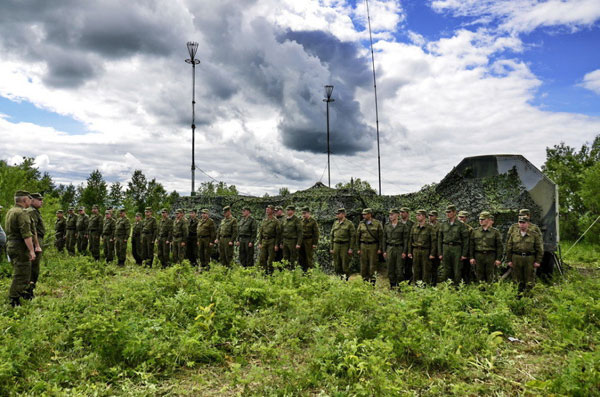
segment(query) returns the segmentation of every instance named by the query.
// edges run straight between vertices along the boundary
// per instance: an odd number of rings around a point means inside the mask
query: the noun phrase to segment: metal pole
[[[328,187],[331,187],[330,172],[330,137],[329,116],[329,101],[326,102],[327,116],[327,144],[328,164]]]
[[[376,120],[377,142],[378,164],[379,188],[379,195],[383,194],[382,193],[381,180],[381,171],[380,148],[379,129],[378,110],[377,91],[376,80],[375,67],[372,36],[371,27],[369,8],[368,4],[368,0],[365,0],[368,19],[368,23],[370,40],[370,46],[372,58],[372,65],[374,86],[375,104]]]
[[[192,99],[192,154],[191,177],[192,177],[191,184],[191,196],[195,196],[195,63],[192,63],[193,69],[193,76]]]

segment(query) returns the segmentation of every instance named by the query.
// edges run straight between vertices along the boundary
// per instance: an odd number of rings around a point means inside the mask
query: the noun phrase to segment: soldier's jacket
[[[407,226],[407,230],[409,234],[410,232],[410,231],[414,225],[416,223],[410,219],[407,219],[406,222],[403,222],[403,221],[400,217],[399,222],[399,223],[404,225]]]
[[[332,226],[330,237],[330,249],[333,249],[333,243],[339,243],[343,244],[347,243],[350,244],[349,250],[350,249],[354,250],[356,246],[356,230],[352,222],[348,219],[344,219],[344,221],[335,220]]]
[[[290,217],[285,217],[281,222],[282,230],[281,228],[282,239],[292,239],[296,241],[296,245],[301,245],[302,241],[303,231],[302,223],[298,217],[294,215]]]
[[[408,252],[413,253],[414,248],[421,248],[429,250],[429,255],[435,256],[437,251],[437,237],[435,233],[435,229],[431,225],[426,223],[422,227],[418,224],[414,224],[410,231]]]
[[[405,254],[407,252],[410,230],[407,224],[403,224],[400,222],[398,222],[395,227],[390,223],[386,224],[384,228],[383,239],[383,249],[386,251],[389,246],[399,247]]]
[[[532,254],[536,263],[541,263],[543,255],[543,245],[541,237],[537,232],[530,231],[528,230],[524,236],[522,236],[519,229],[514,229],[508,236],[506,247],[506,257],[510,261],[513,254]]]
[[[114,234],[115,238],[117,238],[123,240],[128,239],[131,227],[131,224],[129,220],[126,216],[122,217],[118,217],[118,218],[115,223],[115,230]]]
[[[99,214],[93,214],[89,217],[88,226],[88,232],[102,232],[103,230],[103,217]]]
[[[158,232],[158,238],[168,241],[172,241],[173,235],[173,220],[168,217],[167,218],[163,218],[161,217],[160,221],[159,219],[158,229],[157,234]]]
[[[486,230],[484,230],[482,226],[473,230],[470,237],[469,249],[470,253],[469,257],[473,260],[475,252],[489,252],[491,251],[495,252],[495,260],[501,260],[504,249],[501,234],[498,229],[491,227]]]
[[[467,251],[467,253],[470,253],[471,249],[470,246],[471,240],[471,236],[474,229],[472,226],[467,223],[463,222],[463,224],[467,227],[468,231]]]
[[[103,225],[102,234],[104,239],[110,238],[114,238],[115,234],[115,220],[112,218],[109,219],[107,218],[103,221]]]
[[[381,224],[377,219],[372,219],[370,224],[367,224],[365,220],[361,221],[357,229],[357,243],[375,243],[378,250],[383,250],[383,229]]]
[[[238,228],[239,240],[243,239],[248,240],[252,242],[256,241],[258,228],[258,222],[251,216],[246,217],[248,218],[242,217],[238,224]]]
[[[262,243],[262,241],[271,239],[275,239],[275,243],[279,244],[281,237],[281,222],[274,217],[270,219],[266,217],[261,223],[258,234],[259,243]]]
[[[320,233],[317,222],[314,218],[310,217],[308,220],[304,218],[302,219],[303,239],[312,239],[315,243],[318,242]],[[315,245],[317,244],[312,244]]]
[[[11,242],[19,244],[24,242],[24,239],[32,237],[33,235],[31,228],[32,223],[29,215],[23,207],[16,205],[7,212],[5,219],[5,231],[7,238],[7,246],[11,246]]]
[[[188,218],[188,238],[194,238],[194,240],[197,236],[197,229],[198,223],[199,221],[197,217],[195,218],[190,218],[192,217]]]
[[[533,231],[539,233],[543,240],[543,235],[540,228],[535,224],[531,223],[529,223],[528,228],[529,231]],[[519,224],[517,223],[511,225],[508,231],[507,236],[511,234],[514,230],[518,230],[519,228]]]
[[[89,223],[89,216],[86,214],[81,214],[77,216],[76,227],[77,232],[87,234]]]
[[[461,256],[467,257],[468,253],[469,231],[465,224],[457,220],[452,225],[448,221],[441,223],[437,236],[438,244],[437,252],[441,255],[443,254],[442,246],[446,244],[453,245],[461,245]]]
[[[198,238],[204,238],[209,237],[210,241],[215,240],[216,236],[216,227],[214,221],[210,218],[205,220],[203,219],[198,220],[197,233]]]
[[[26,210],[29,215],[34,223],[35,231],[39,239],[43,238],[46,233],[45,226],[40,212],[37,208],[31,207]]]
[[[132,237],[136,237],[139,238],[141,237],[142,231],[144,224],[143,220],[139,220],[141,221],[135,221],[133,227],[132,233]]]
[[[181,239],[186,240],[188,237],[189,231],[188,224],[187,220],[183,217],[180,219],[176,219],[173,223],[173,238],[176,239]]]
[[[143,223],[142,230],[142,234],[145,235],[150,235],[151,240],[156,240],[157,236],[158,228],[156,219],[153,217],[145,217]]]
[[[54,228],[56,237],[57,236],[64,236],[66,233],[66,229],[67,223],[65,218],[64,216],[61,218],[57,218],[55,222],[55,226]]]
[[[238,236],[238,232],[237,219],[233,217],[228,218],[222,218],[221,222],[217,231],[217,239],[224,238],[229,238],[235,241]]]
[[[67,230],[76,230],[77,216],[78,215],[72,214],[68,214],[67,218],[66,219],[66,226]]]

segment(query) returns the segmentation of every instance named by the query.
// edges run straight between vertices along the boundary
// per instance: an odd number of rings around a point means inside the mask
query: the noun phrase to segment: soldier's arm
[[[501,233],[498,231],[496,231],[495,236],[496,257],[495,259],[496,261],[500,261],[502,260],[502,256],[504,249]]]
[[[320,237],[320,233],[317,221],[315,220],[314,224],[313,225],[313,235],[314,245],[318,245],[319,237]]]
[[[357,244],[358,246],[357,237],[358,239],[357,234],[358,234],[353,224],[351,224],[350,231],[350,239],[349,246],[352,251],[356,250]]]
[[[381,241],[382,241],[382,248],[384,252],[387,251],[387,232],[384,228],[383,236]]]
[[[435,230],[436,229],[431,228],[430,232],[431,246],[430,244],[431,248],[430,256],[434,256],[434,258],[437,254],[437,234]]]
[[[470,259],[474,259],[474,232],[471,232],[469,238],[469,251],[468,258]]]
[[[276,233],[276,244],[278,247],[281,243],[282,245],[282,226],[280,222],[278,220],[275,227]]]
[[[535,242],[534,240],[536,250],[535,263],[541,264],[543,257],[543,252],[544,250],[541,235],[537,233],[535,235]]]
[[[237,241],[239,232],[238,228],[238,224],[236,219],[234,217],[232,224],[232,241]]]
[[[469,252],[469,247],[470,231],[464,224],[461,232],[462,248],[461,256],[466,257],[468,256]]]
[[[412,246],[414,238],[412,230],[412,227],[409,232],[407,251],[407,255],[412,256],[413,247]]]
[[[384,250],[383,249],[383,228],[381,223],[379,223],[377,231],[376,231],[378,239],[377,244],[378,248],[376,248],[380,251]]]
[[[187,224],[184,220],[183,225],[183,239],[186,240],[188,239],[189,235],[189,229]]]
[[[507,236],[507,240],[505,254],[506,260],[510,261],[511,255],[513,248],[513,242],[511,237],[513,233],[509,233]]]
[[[258,222],[254,219],[251,225],[251,242],[254,244],[256,242],[257,238],[257,232],[258,226],[257,228]]]
[[[437,250],[438,256],[442,256],[443,250],[443,225],[440,225],[437,235]]]
[[[215,223],[212,221],[209,227],[210,234],[210,238],[211,244],[217,237],[217,232]]]
[[[296,224],[296,231],[297,237],[296,246],[300,246],[302,244],[303,232],[303,227],[301,222],[300,219],[297,219]]]

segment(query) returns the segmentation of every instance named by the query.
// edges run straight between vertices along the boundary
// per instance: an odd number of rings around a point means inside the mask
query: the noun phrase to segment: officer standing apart
[[[127,249],[127,243],[131,229],[131,224],[129,220],[126,215],[126,212],[124,208],[119,208],[119,217],[115,224],[115,232],[114,236],[116,253],[118,262],[118,266],[123,266],[125,265]]]
[[[166,268],[169,264],[171,248],[171,244],[173,237],[173,220],[169,218],[167,209],[163,208],[161,211],[161,218],[158,225],[158,239],[157,243],[158,247],[158,258],[163,268]]]
[[[533,230],[529,230],[530,225],[528,216],[519,216],[518,225],[518,229],[513,229],[507,240],[506,249],[506,257],[509,261],[507,266],[512,267],[513,281],[518,284],[519,293],[532,288],[535,282],[535,270],[540,267],[543,255],[543,245],[541,235]]]
[[[153,262],[154,254],[154,246],[157,235],[158,228],[156,219],[152,215],[152,207],[145,207],[145,218],[142,229],[142,248],[143,260],[146,266],[151,267]]]
[[[302,207],[302,226],[303,234],[301,246],[299,252],[299,263],[301,267],[305,272],[310,268],[314,268],[314,251],[317,247],[319,240],[319,230],[317,222],[311,215],[310,208],[308,207]]]
[[[382,253],[383,245],[383,229],[381,223],[372,217],[372,209],[366,208],[362,211],[363,219],[357,229],[357,240],[360,244],[358,253],[360,257],[361,267],[361,275],[364,280],[375,284],[374,272],[376,272],[378,264],[378,255]]]
[[[172,246],[173,250],[173,263],[181,263],[185,257],[187,240],[188,239],[189,231],[187,221],[184,216],[184,211],[180,208],[176,210],[176,218],[173,224],[173,242]]]
[[[201,219],[198,223],[197,229],[198,249],[201,267],[208,269],[211,258],[211,254],[213,246],[213,242],[216,237],[216,227],[214,221],[210,218],[208,209],[202,209]]]
[[[34,245],[36,254],[36,258],[31,263],[31,274],[30,283],[27,292],[29,299],[33,298],[36,284],[39,277],[40,267],[42,256],[42,248],[43,240],[46,231],[42,216],[39,210],[43,205],[43,196],[39,193],[33,193],[30,206],[27,210],[33,224],[34,236]]]
[[[348,280],[351,273],[351,257],[356,245],[356,230],[352,222],[346,218],[346,210],[340,207],[337,211],[337,219],[332,226],[330,237],[330,252],[333,257],[334,268],[337,275],[339,275]]]
[[[115,221],[112,217],[112,212],[109,210],[105,210],[105,218],[103,222],[102,237],[103,241],[104,253],[106,263],[110,263],[114,260],[115,244]]]
[[[288,261],[291,268],[294,268],[298,259],[298,251],[302,243],[303,229],[300,219],[295,214],[295,207],[291,205],[286,207],[287,216],[282,222],[282,241],[279,248],[283,250],[283,259]]]
[[[438,248],[439,258],[441,262],[440,276],[440,280],[443,281],[450,279],[457,285],[460,283],[462,275],[462,261],[466,259],[468,254],[468,246],[469,232],[465,225],[456,219],[456,207],[453,205],[449,205],[446,210],[447,221],[441,224],[438,234]]]
[[[142,214],[138,212],[135,215],[135,219],[132,232],[132,238],[131,242],[132,248],[132,254],[137,265],[141,265],[143,260],[142,243],[142,231],[143,227]]]
[[[192,266],[197,266],[198,249],[197,238],[197,230],[198,222],[197,213],[195,209],[191,209],[189,213],[188,226],[188,237],[186,243],[186,256]]]
[[[88,241],[89,216],[85,212],[85,208],[80,206],[79,211],[79,215],[77,218],[76,226],[77,236],[77,243],[78,253],[81,255],[87,255]]]
[[[259,227],[258,238],[260,254],[260,264],[268,275],[273,272],[273,267],[272,265],[275,259],[275,255],[279,250],[279,244],[281,237],[281,225],[274,215],[274,208],[272,205],[268,205],[265,210],[266,216]]]
[[[223,208],[224,217],[221,222],[217,233],[217,237],[214,243],[218,243],[219,251],[219,257],[220,261],[223,266],[230,266],[233,260],[234,246],[234,241],[236,241],[238,236],[238,230],[237,219],[232,216],[230,205]]]
[[[66,223],[66,244],[67,250],[70,255],[75,255],[75,248],[77,240],[76,226],[77,220],[77,216],[74,212],[74,208],[68,208],[68,213]]]
[[[427,212],[423,209],[418,209],[416,215],[417,224],[416,222],[411,229],[409,240],[408,256],[413,260],[413,283],[420,281],[430,285],[433,279],[432,272],[432,267],[431,260],[435,258],[437,247],[437,238],[434,228],[426,222]]]
[[[90,251],[93,258],[98,261],[100,258],[100,239],[104,228],[102,216],[99,213],[99,209],[97,205],[92,205],[92,214],[89,218],[89,224],[88,228],[89,242]],[[106,252],[105,255],[106,258]]]
[[[501,233],[497,229],[492,227],[491,214],[487,211],[482,211],[479,216],[480,227],[473,230],[470,241],[470,264],[474,267],[477,282],[491,282],[495,280],[496,270],[501,264],[501,260],[504,250]]]
[[[66,237],[66,221],[63,210],[58,210],[56,213],[57,218],[55,222],[55,228],[54,226],[55,234],[55,241],[54,245],[58,252],[62,253],[64,249],[65,245]]]
[[[29,216],[25,211],[31,205],[31,197],[27,191],[17,191],[14,196],[15,206],[6,213],[5,228],[7,236],[7,252],[10,258],[13,268],[13,274],[12,283],[9,292],[9,297],[12,307],[20,305],[20,298],[30,299],[30,295],[26,292],[29,287],[31,278],[31,263],[36,257],[33,240],[33,234],[31,230],[31,220]]]
[[[242,210],[242,217],[239,222],[239,237],[236,244],[239,248],[239,258],[240,264],[244,267],[254,266],[254,245],[257,237],[258,223],[251,215],[251,211],[249,207],[244,207]]]
[[[389,218],[390,222],[384,227],[383,242],[383,255],[387,262],[388,276],[390,283],[390,287],[393,288],[397,286],[399,281],[403,279],[404,275],[404,261],[406,257],[409,234],[406,224],[400,223],[398,219],[400,211],[394,208],[389,211]]]

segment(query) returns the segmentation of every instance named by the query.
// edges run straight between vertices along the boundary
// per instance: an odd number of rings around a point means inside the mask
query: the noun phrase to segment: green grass
[[[389,291],[382,282],[375,287],[356,279],[346,283],[317,269],[306,276],[300,271],[277,272],[269,277],[254,269],[212,267],[211,271],[200,273],[186,265],[161,270],[140,268],[130,264],[124,268],[93,262],[86,258],[61,256],[47,251],[36,298],[17,309],[0,304],[0,395],[329,395],[333,396],[368,395],[500,395],[600,395],[600,355],[595,348],[600,341],[600,280],[573,271],[551,284],[538,284],[529,296],[519,299],[511,282],[482,286],[420,288],[404,285],[397,291]],[[0,278],[0,290],[7,291],[11,278]],[[5,263],[1,274],[7,274]]]
[[[562,253],[564,262],[576,268],[600,268],[600,245],[597,245],[581,240],[573,247],[574,241],[565,241],[561,242]]]

